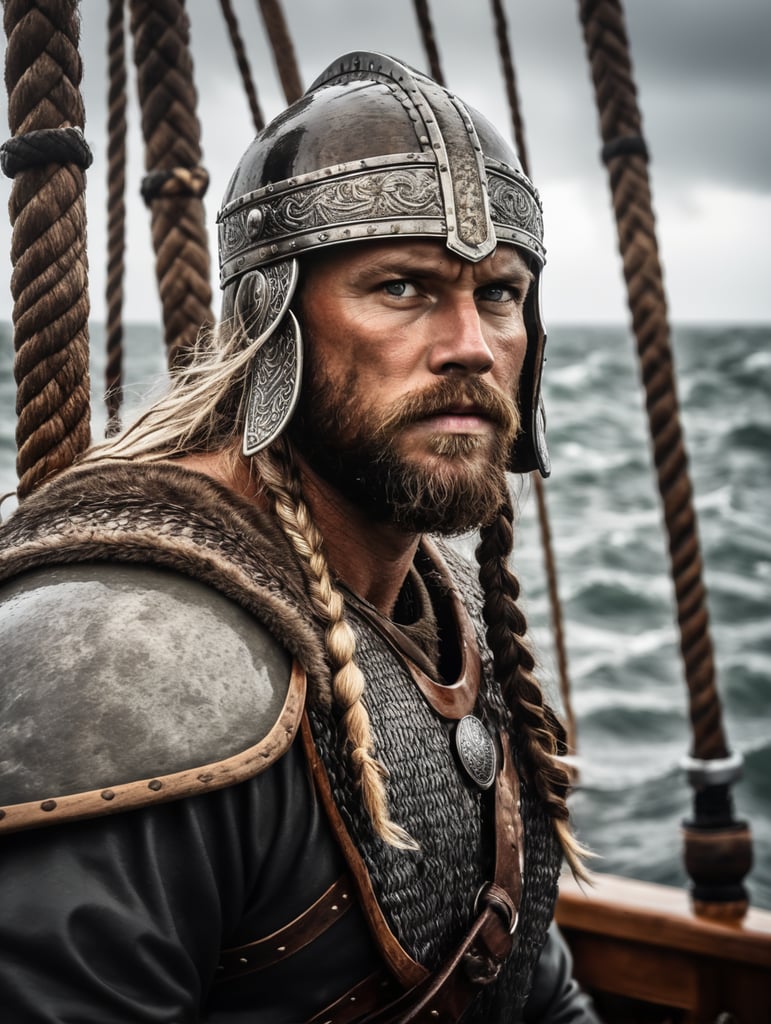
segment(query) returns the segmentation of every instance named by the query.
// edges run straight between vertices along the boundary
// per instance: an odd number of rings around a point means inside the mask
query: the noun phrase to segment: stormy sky
[[[771,321],[771,130],[771,2],[764,0],[627,0],[626,13],[645,136],[652,156],[650,170],[672,322]],[[516,65],[532,173],[544,200],[548,256],[544,300],[547,322],[625,322],[627,315],[606,172],[600,163],[596,111],[575,0],[510,0],[505,4]],[[232,169],[254,132],[217,0],[188,0],[205,163],[211,179],[205,211],[210,228]],[[380,49],[425,69],[412,0],[283,0],[305,85],[338,55],[353,49]],[[488,0],[435,0],[430,7],[447,84],[509,134],[509,121]],[[95,156],[88,180],[91,301],[94,319],[104,319],[105,244],[106,5],[98,0],[81,2],[86,134]],[[131,209],[127,243],[126,320],[156,321],[159,313],[150,242],[148,213],[138,196],[144,163],[136,103],[132,103],[127,200]],[[283,107],[283,99],[255,0],[233,0],[264,113],[270,118]],[[8,285],[10,228],[6,216],[0,223],[3,283],[0,287],[0,319],[10,319],[12,302]],[[7,131],[5,94],[0,114]]]

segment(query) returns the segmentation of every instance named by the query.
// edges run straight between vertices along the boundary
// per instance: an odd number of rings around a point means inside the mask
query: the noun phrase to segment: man
[[[11,1020],[88,1022],[329,1022],[596,1020],[571,979],[566,948],[550,926],[562,855],[579,871],[580,849],[569,832],[557,726],[536,684],[515,582],[507,567],[513,525],[505,470],[548,469],[539,398],[543,340],[537,286],[543,259],[539,201],[510,149],[488,123],[430,80],[383,55],[359,53],[338,59],[297,102],[260,134],[237,167],[219,218],[224,322],[178,373],[171,390],[133,426],[26,500],[4,530],[1,636],[5,660],[2,819],[2,1002]],[[462,559],[427,534],[453,535],[481,525],[479,581]]]

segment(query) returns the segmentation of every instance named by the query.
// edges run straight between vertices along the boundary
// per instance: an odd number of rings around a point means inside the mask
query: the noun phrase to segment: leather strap
[[[354,891],[350,877],[346,874],[333,884],[320,898],[288,924],[267,936],[247,944],[222,951],[215,982],[223,982],[239,976],[268,968],[299,951],[317,938],[335,923],[352,906]]]
[[[393,978],[384,971],[377,971],[355,986],[305,1024],[354,1024],[361,1019],[362,1014],[367,1014],[397,998],[403,990]]]
[[[353,988],[307,1024],[456,1024],[482,986],[494,981],[513,949],[518,922],[518,909],[522,891],[523,849],[523,832],[519,808],[519,783],[506,736],[501,735],[502,758],[495,789],[496,860],[494,880],[481,888],[476,901],[477,916],[458,947],[439,970],[407,986],[397,998],[392,998],[393,987],[373,981],[374,975]],[[312,743],[307,718],[303,722],[303,736],[307,750]],[[384,929],[371,922],[375,938],[382,941]],[[318,764],[314,773],[318,784],[323,778],[323,771]],[[365,912],[371,912],[370,901],[364,901]]]
[[[519,783],[506,736],[501,736],[502,761],[496,782],[495,817],[496,835],[495,881],[482,887],[477,897],[478,915],[461,943],[439,971],[410,989],[394,1002],[358,1020],[356,1024],[456,1024],[482,986],[494,981],[513,948],[518,922],[518,909],[521,898],[523,859],[523,832],[519,808]]]

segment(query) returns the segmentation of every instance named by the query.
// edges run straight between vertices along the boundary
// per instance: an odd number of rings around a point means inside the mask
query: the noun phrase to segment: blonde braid
[[[341,722],[354,779],[360,790],[363,804],[377,835],[390,845],[400,849],[417,849],[417,844],[404,829],[390,819],[385,782],[387,771],[373,754],[374,744],[368,712],[362,699],[365,687],[364,676],[355,661],[355,635],[346,619],[343,596],[333,583],[323,548],[323,538],[312,520],[309,509],[302,496],[301,486],[289,442],[282,438],[254,460],[266,489],[272,500],[280,526],[297,553],[310,567],[310,590],[315,609],[327,624],[326,642],[332,673],[332,699],[341,713]]]

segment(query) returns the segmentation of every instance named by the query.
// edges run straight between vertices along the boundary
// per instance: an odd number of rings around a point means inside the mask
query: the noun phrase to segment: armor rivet
[[[46,812],[49,812],[55,809],[57,805],[55,800],[50,799],[41,803],[40,809]]]
[[[350,233],[350,229],[344,229],[343,234],[344,237],[350,237],[351,231]]]
[[[274,189],[274,185],[272,183],[267,185],[266,190],[269,194],[273,193]]]
[[[440,169],[442,172],[446,172],[448,168],[446,164],[442,164],[441,166],[440,164]]]
[[[277,952],[282,952],[280,953],[286,952],[287,947],[284,945],[277,947]]]
[[[275,254],[279,253],[279,249],[278,245],[274,244],[270,247],[272,253]]]
[[[319,241],[323,241],[327,240],[328,236],[326,233],[320,233],[317,237]]]
[[[339,908],[339,907],[336,903],[334,906],[333,904],[331,908],[333,911],[337,911]]]
[[[376,232],[376,228],[374,226],[370,225],[367,228],[367,234],[373,235]]]
[[[421,136],[419,140],[421,144],[425,145],[429,143],[429,139],[425,136]]]
[[[394,234],[399,233],[400,229],[400,225],[396,224],[392,224],[390,229],[392,234],[393,232]]]
[[[113,791],[109,789],[102,791],[101,796],[103,800],[109,801],[113,799],[115,795]]]
[[[243,265],[244,261],[244,257],[242,256],[236,260],[236,266],[240,267]]]
[[[347,900],[349,897],[347,893],[343,893],[342,895],[342,899]]]
[[[438,150],[442,147],[441,146],[439,142],[435,142],[433,147],[434,149]]]
[[[240,957],[238,962],[242,965],[244,965],[248,964],[248,959],[244,957]]]
[[[159,791],[162,787],[163,783],[159,780],[155,779],[148,783],[148,788],[154,791]]]
[[[214,777],[213,773],[209,772],[199,774],[198,780],[203,783],[208,783],[212,781]]]
[[[252,239],[256,239],[262,231],[264,220],[264,212],[259,208],[253,208],[248,214],[246,220],[246,232]]]
[[[357,998],[356,996],[351,996],[349,1000],[351,1003],[355,1003]]]

